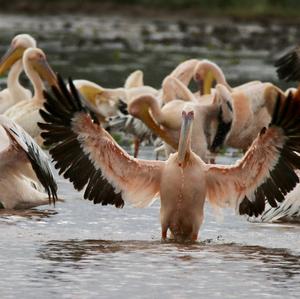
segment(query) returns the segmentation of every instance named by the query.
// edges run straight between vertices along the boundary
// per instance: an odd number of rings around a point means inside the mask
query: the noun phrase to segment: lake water
[[[81,194],[74,191],[69,183],[57,177],[60,193],[66,201],[55,206],[11,214],[4,213],[0,214],[0,298],[199,298],[300,298],[300,226],[289,224],[284,225],[251,223],[244,218],[236,216],[233,211],[224,210],[224,220],[217,220],[207,204],[205,212],[205,222],[200,231],[200,242],[193,244],[160,243],[159,202],[146,209],[135,209],[129,206],[120,209],[99,206],[83,200]],[[3,52],[10,38],[16,33],[29,32],[36,36],[40,45],[45,51],[53,68],[64,75],[94,80],[105,86],[119,86],[130,71],[141,67],[145,72],[145,82],[158,86],[161,79],[179,62],[186,58],[193,57],[215,58],[221,64],[231,83],[256,79],[276,82],[276,76],[271,62],[276,52],[272,47],[270,58],[268,45],[273,44],[271,32],[276,30],[260,24],[228,24],[229,28],[236,28],[237,32],[247,33],[241,47],[235,37],[233,42],[222,41],[223,34],[219,33],[214,41],[212,34],[220,25],[204,24],[201,30],[194,24],[177,23],[173,21],[129,20],[118,17],[91,18],[75,16],[30,18],[25,16],[0,16],[1,38],[0,51]],[[258,47],[256,52],[245,39],[265,33],[264,47]],[[277,29],[279,37],[283,29],[290,34],[290,40],[299,33],[291,26]],[[152,148],[145,148],[141,154],[141,158],[154,158]],[[197,27],[203,35],[198,44],[190,36],[197,33]],[[224,163],[232,163],[233,159],[221,158]],[[214,44],[205,48],[203,40]],[[286,45],[282,42],[281,49]]]

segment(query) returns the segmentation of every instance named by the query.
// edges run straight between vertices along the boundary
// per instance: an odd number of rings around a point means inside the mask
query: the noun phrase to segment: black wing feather
[[[25,152],[38,179],[45,189],[48,195],[49,199],[49,203],[55,203],[57,199],[57,185],[51,170],[49,160],[40,147],[36,143],[28,133],[24,131],[21,127],[11,122],[11,126],[4,126],[7,132],[15,141]]]
[[[277,68],[277,72],[279,79],[287,81],[300,81],[300,47],[296,47],[291,51],[284,55],[275,62],[275,67]]]
[[[282,202],[285,198],[284,196],[294,188],[299,181],[299,179],[294,170],[299,168],[300,164],[300,156],[293,151],[300,152],[300,144],[299,140],[300,136],[300,116],[299,112],[300,106],[298,98],[290,93],[285,101],[278,95],[274,109],[272,120],[269,127],[274,126],[279,127],[283,130],[286,140],[282,148],[278,148],[278,152],[280,152],[280,156],[275,166],[270,172],[270,177],[261,185],[256,190],[252,201],[245,197],[239,207],[239,213],[251,216],[257,216],[263,213],[265,206],[265,201],[268,201],[272,207],[277,207],[277,202]]]
[[[88,113],[95,122],[99,122],[94,114],[85,107],[80,95],[70,79],[69,84],[70,92],[67,88],[62,78],[58,74],[58,83],[59,89],[53,85],[50,93],[45,91],[44,94],[46,101],[44,105],[44,109],[39,112],[46,123],[39,123],[40,127],[43,131],[42,135],[45,145],[51,146],[50,153],[55,162],[55,166],[64,177],[72,182],[75,190],[81,190],[86,186],[84,198],[92,201],[96,204],[100,203],[103,205],[114,205],[117,207],[123,207],[124,203],[120,193],[116,194],[114,189],[102,175],[101,171],[95,168],[88,156],[84,152],[78,139],[78,135],[72,130],[72,119],[79,113]]]

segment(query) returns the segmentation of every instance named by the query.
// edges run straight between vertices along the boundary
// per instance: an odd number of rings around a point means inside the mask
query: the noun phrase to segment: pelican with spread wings
[[[101,126],[91,112],[83,106],[79,93],[70,79],[70,92],[61,78],[59,81],[59,89],[53,85],[52,92],[45,92],[46,103],[40,113],[45,122],[40,124],[45,143],[52,146],[50,152],[60,173],[72,182],[75,189],[80,190],[85,188],[84,198],[91,200],[95,203],[112,204],[118,207],[123,206],[125,202],[137,207],[146,207],[159,198],[161,203],[160,213],[162,234],[162,239],[167,238],[168,229],[176,240],[196,240],[203,220],[203,209],[206,198],[214,207],[233,207],[239,214],[258,215],[264,211],[266,200],[273,206],[284,200],[284,196],[295,187],[299,180],[293,169],[300,167],[300,158],[296,153],[300,152],[299,140],[300,136],[299,114],[300,102],[291,95],[285,101],[278,95],[270,107],[273,112],[272,120],[268,128],[263,128],[243,158],[234,165],[228,166],[207,164],[191,150],[191,134],[194,115],[193,107],[188,102],[182,112],[182,121],[178,152],[171,154],[167,161],[152,161],[136,159],[128,155]]]

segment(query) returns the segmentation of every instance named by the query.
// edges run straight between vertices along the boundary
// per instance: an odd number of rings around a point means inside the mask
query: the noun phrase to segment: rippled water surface
[[[61,193],[66,199],[64,203],[58,203],[56,207],[41,208],[31,211],[0,215],[0,270],[0,282],[1,298],[200,298],[248,298],[252,296],[258,298],[269,298],[298,297],[300,293],[300,227],[295,225],[261,224],[247,222],[245,218],[235,216],[232,211],[225,211],[223,221],[218,221],[207,204],[206,218],[200,232],[200,242],[193,244],[160,243],[159,202],[146,209],[135,209],[127,206],[123,209],[96,206],[81,199],[81,195],[73,190],[70,184],[57,177]],[[143,151],[142,157],[152,158],[151,148]]]
[[[205,222],[200,231],[200,242],[193,244],[160,243],[159,202],[146,209],[100,207],[81,199],[81,194],[74,191],[69,183],[57,177],[60,192],[66,201],[55,206],[11,214],[0,213],[0,298],[251,298],[300,298],[300,227],[295,225],[261,224],[247,222],[245,218],[235,216],[233,211],[224,211],[224,219],[217,221],[210,208],[206,205]],[[282,48],[289,44],[282,31],[288,32],[290,43],[298,36],[298,29],[293,27],[279,28],[270,25],[252,24],[226,24],[236,33],[226,40],[226,34],[221,31],[223,24],[190,24],[161,21],[156,22],[110,18],[65,17],[35,18],[8,16],[0,16],[1,38],[0,51],[4,51],[11,36],[22,31],[30,32],[36,36],[41,47],[47,52],[49,61],[55,69],[67,76],[91,79],[105,86],[118,86],[123,82],[128,72],[141,67],[145,72],[146,81],[157,86],[165,74],[179,62],[188,57],[205,57],[218,60],[232,83],[255,79],[277,81],[272,62],[276,52],[272,45]],[[153,158],[152,149],[143,149],[142,157]],[[255,51],[250,39],[261,46]],[[275,32],[281,38],[279,42],[274,41]],[[226,164],[233,161],[226,159]]]

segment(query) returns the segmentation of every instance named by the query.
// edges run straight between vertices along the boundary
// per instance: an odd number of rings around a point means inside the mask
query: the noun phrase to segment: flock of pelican
[[[97,203],[122,207],[128,202],[136,207],[146,207],[160,198],[161,237],[179,240],[197,240],[200,227],[204,218],[203,212],[206,199],[216,210],[227,207],[234,208],[237,214],[255,217],[261,221],[300,220],[300,183],[300,87],[291,89],[285,92],[272,83],[256,81],[233,87],[229,85],[223,72],[218,65],[208,60],[189,59],[181,63],[163,80],[159,89],[144,84],[143,72],[138,70],[129,75],[123,86],[115,89],[103,87],[87,80],[69,80],[68,84],[52,70],[43,51],[37,47],[35,39],[26,33],[14,37],[8,50],[0,60],[0,75],[8,72],[6,89],[0,91],[0,209],[26,209],[54,202],[58,199],[57,187],[51,168],[48,156],[40,146],[47,148],[59,173],[71,182],[76,190],[84,190],[84,198]],[[298,50],[294,50],[277,61],[277,71],[281,79],[300,81],[300,70]],[[214,156],[223,145],[244,150],[244,156],[233,165],[214,164]],[[139,146],[144,140],[150,140],[157,145],[156,151],[165,157],[161,160],[143,160],[138,158]],[[120,129],[132,137],[134,145],[134,158],[116,143],[110,133]],[[31,83],[33,92],[20,84],[19,78],[23,70]],[[193,80],[199,89],[195,92],[189,88]]]

